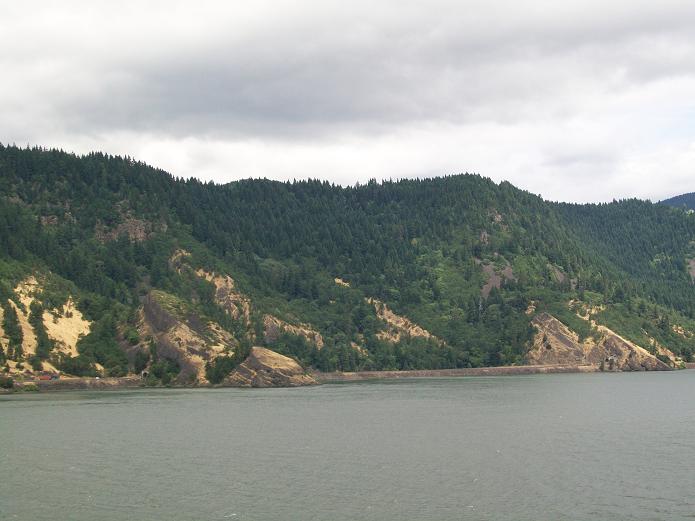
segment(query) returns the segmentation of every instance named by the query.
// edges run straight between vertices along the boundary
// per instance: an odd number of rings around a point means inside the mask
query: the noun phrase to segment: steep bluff
[[[620,371],[669,370],[671,367],[643,348],[622,337],[604,326],[598,326],[598,339],[590,338],[580,341],[577,334],[556,318],[547,313],[540,313],[531,320],[536,329],[533,344],[527,354],[527,362],[532,365],[566,364],[591,365],[599,367],[603,370]]]
[[[305,371],[297,362],[290,358],[265,348],[259,347],[253,347],[249,355],[225,380],[225,385],[240,387],[291,387],[313,385],[318,383],[313,377],[305,373]]]
[[[264,315],[263,319],[264,333],[264,339],[268,342],[273,342],[279,338],[281,334],[285,333],[304,338],[310,344],[314,344],[320,350],[324,345],[324,341],[322,335],[308,324],[304,324],[294,325],[280,319],[272,315]]]
[[[68,294],[64,302],[52,309],[42,309],[41,318],[42,327],[51,344],[48,358],[40,361],[36,369],[28,361],[37,353],[38,341],[35,325],[30,322],[30,312],[32,305],[36,302],[43,305],[45,282],[42,277],[32,275],[20,281],[13,290],[14,298],[2,303],[15,312],[22,335],[21,347],[24,361],[6,360],[6,366],[9,374],[30,376],[43,371],[57,372],[56,361],[58,356],[68,356],[73,357],[78,355],[77,345],[80,339],[90,333],[91,322],[85,318],[76,305],[72,296]],[[1,325],[4,317],[4,313],[0,305],[0,346],[6,353],[9,341]]]
[[[374,306],[377,316],[387,328],[377,333],[377,337],[381,340],[393,343],[397,343],[405,336],[416,337],[434,341],[439,344],[445,343],[423,328],[406,317],[394,313],[386,304],[375,298],[368,298],[367,302]]]
[[[177,362],[182,370],[176,379],[181,383],[207,383],[205,372],[206,363],[223,354],[231,354],[237,342],[231,334],[213,322],[206,323],[194,315],[182,316],[173,309],[170,300],[172,296],[160,291],[152,291],[144,298],[139,332],[142,339],[152,338],[156,343],[157,355]]]

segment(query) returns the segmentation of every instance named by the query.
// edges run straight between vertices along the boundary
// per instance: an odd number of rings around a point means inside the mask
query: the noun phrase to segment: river
[[[572,374],[373,381],[290,389],[175,389],[17,394],[0,396],[0,519],[93,521],[312,520],[330,521],[353,520],[674,520],[695,518],[695,370],[668,373]]]

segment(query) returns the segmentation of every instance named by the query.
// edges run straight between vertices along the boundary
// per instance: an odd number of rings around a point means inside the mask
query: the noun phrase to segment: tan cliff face
[[[251,326],[251,316],[252,308],[251,299],[239,291],[233,278],[228,275],[222,275],[198,269],[195,275],[215,285],[215,302],[235,320],[242,320],[247,330],[247,335],[251,341],[256,341],[255,334]],[[304,338],[310,344],[314,344],[319,350],[325,345],[322,335],[310,325],[303,323],[293,324],[267,313],[263,318],[263,333],[265,341],[271,343],[277,340],[281,334],[286,333]]]
[[[220,275],[213,272],[207,272],[201,269],[197,269],[196,275],[213,284],[215,288],[215,300],[216,304],[223,308],[230,316],[236,320],[242,319],[248,328],[251,322],[251,302],[249,298],[237,290],[235,282],[229,275]]]
[[[307,374],[304,370],[295,360],[265,348],[259,347],[253,347],[247,359],[236,368],[232,372],[225,380],[226,385],[241,387],[291,387],[313,385],[318,383],[311,375]]]
[[[251,299],[237,288],[235,280],[227,274],[221,274],[200,269],[194,271],[196,276],[213,284],[215,288],[215,303],[236,320],[242,320],[245,326],[247,338],[253,342],[257,340],[251,318],[253,307]],[[309,324],[303,323],[290,323],[273,315],[265,314],[263,318],[263,339],[267,342],[271,343],[275,341],[284,333],[302,337],[309,343],[320,349],[324,346],[324,340],[321,334]],[[192,268],[186,263],[186,259],[190,257],[190,253],[183,250],[176,250],[170,260],[170,266],[179,273]]]
[[[179,249],[174,252],[170,258],[169,263],[170,268],[179,274],[183,274],[187,271],[193,273],[198,277],[211,283],[215,288],[214,302],[219,306],[235,320],[243,319],[246,325],[250,325],[251,305],[251,300],[237,289],[235,281],[231,276],[208,271],[201,268],[193,270],[186,260],[192,256],[186,250]]]
[[[52,355],[63,354],[74,357],[78,355],[77,342],[91,331],[91,324],[77,308],[72,296],[68,296],[67,300],[63,305],[51,310],[44,310],[42,320],[48,336],[53,343]],[[14,292],[22,306],[18,306],[13,300],[8,300],[8,304],[13,307],[17,314],[19,324],[23,334],[22,347],[25,361],[36,353],[37,343],[37,338],[33,327],[29,321],[29,310],[34,300],[39,299],[43,290],[43,284],[34,276],[29,276],[18,284]],[[24,369],[18,369],[16,362],[8,361],[11,372],[34,373],[29,363],[23,363]],[[42,362],[42,370],[57,371],[55,367],[48,359]],[[8,343],[3,331],[0,330],[0,341],[5,351]],[[0,310],[0,324],[2,318]]]
[[[526,356],[528,363],[534,365],[566,364],[593,365],[604,370],[627,371],[654,370],[671,370],[670,366],[660,360],[643,348],[622,337],[604,326],[597,326],[598,340],[589,337],[580,343],[578,336],[565,325],[548,313],[540,313],[531,321],[537,331],[534,337],[533,343]]]
[[[334,281],[338,286],[349,288],[350,286],[349,282],[346,281],[341,278],[335,276]]]
[[[73,357],[78,356],[77,343],[80,338],[89,334],[91,327],[91,322],[85,319],[82,313],[77,309],[73,300],[70,296],[65,304],[57,309],[43,312],[43,321],[47,331],[49,338],[53,340],[55,345],[54,349]]]
[[[375,298],[366,298],[365,301],[374,307],[377,317],[385,324],[386,329],[377,333],[377,338],[383,341],[391,343],[397,343],[404,337],[423,338],[434,341],[443,346],[444,341],[438,338],[434,335],[409,319],[392,311],[386,304]],[[351,347],[362,355],[368,353],[364,348],[355,342],[351,342]],[[337,276],[334,280],[335,284],[342,287],[349,288],[350,284]]]
[[[271,343],[275,341],[284,333],[304,338],[307,343],[315,345],[317,349],[322,349],[324,345],[324,341],[322,335],[308,324],[301,323],[297,325],[290,324],[272,315],[266,315],[263,316],[264,332],[264,337],[265,341]]]
[[[232,355],[238,343],[233,335],[214,322],[203,323],[191,315],[185,318],[172,311],[168,301],[174,297],[160,291],[152,291],[144,298],[140,323],[138,329],[141,339],[153,339],[156,343],[158,356],[177,361],[182,370],[177,379],[181,383],[207,383],[205,372],[206,363],[222,355]]]
[[[527,352],[527,361],[532,365],[573,364],[584,365],[588,364],[599,365],[605,357],[603,352],[592,340],[579,341],[578,335],[554,317],[546,313],[541,313],[533,318],[532,323],[537,329],[531,349]]]
[[[185,260],[191,256],[191,253],[185,250],[181,249],[176,249],[172,255],[169,260],[169,267],[173,270],[180,274],[182,273],[183,266],[185,266]]]
[[[27,313],[23,310],[13,301],[9,300],[9,304],[13,307],[17,315],[18,321],[23,335],[22,346],[25,359],[27,359],[36,353],[37,341],[33,328],[29,322]]]
[[[444,342],[423,328],[406,317],[394,313],[385,303],[373,298],[368,298],[367,302],[374,306],[378,318],[386,324],[387,330],[377,333],[377,337],[381,340],[388,342],[397,343],[404,337],[408,336],[433,340],[442,345]]]

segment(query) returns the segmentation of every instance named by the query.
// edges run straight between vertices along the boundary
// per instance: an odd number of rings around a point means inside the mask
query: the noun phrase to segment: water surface
[[[99,521],[124,520],[327,520],[656,520],[695,519],[695,404],[695,370],[670,373],[539,375],[364,382],[295,389],[143,390],[116,392],[75,392],[0,396],[0,519]]]

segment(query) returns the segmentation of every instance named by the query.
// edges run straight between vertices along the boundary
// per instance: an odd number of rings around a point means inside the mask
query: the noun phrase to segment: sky
[[[655,200],[695,190],[695,2],[663,0],[465,1],[258,0],[248,1],[0,1],[0,143],[37,145],[81,153],[95,150],[134,157],[179,176],[226,182],[255,176],[281,180],[320,178],[347,186],[372,179],[420,178],[470,172],[513,184],[552,200],[583,202],[637,197]]]

